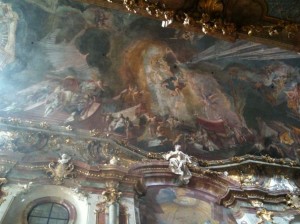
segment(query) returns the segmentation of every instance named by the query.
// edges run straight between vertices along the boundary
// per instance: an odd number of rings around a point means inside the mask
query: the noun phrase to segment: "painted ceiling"
[[[277,158],[299,159],[300,129],[300,77],[299,73],[300,57],[297,53],[242,40],[231,43],[206,36],[169,28],[162,28],[160,22],[153,20],[72,1],[45,0],[33,1],[4,0],[0,3],[1,37],[0,74],[0,116],[5,119],[15,118],[87,130],[96,130],[113,136],[145,152],[164,152],[172,150],[175,144],[180,144],[185,153],[203,159],[223,159],[247,154],[258,155],[268,155]],[[7,132],[2,132],[2,138],[7,138]]]
[[[300,139],[300,55],[280,48],[242,40],[229,42],[175,28],[163,28],[160,21],[69,0],[0,0],[0,148],[1,162],[12,157],[19,162],[17,171],[9,172],[10,180],[21,180],[26,175],[19,171],[31,163],[36,166],[54,160],[64,153],[71,155],[81,175],[104,177],[109,171],[105,168],[113,156],[121,156],[119,173],[132,172],[136,177],[143,172],[144,183],[148,188],[147,193],[140,200],[141,223],[246,223],[240,216],[244,213],[248,223],[255,223],[257,219],[254,200],[248,198],[253,189],[259,189],[255,197],[264,202],[267,209],[274,212],[274,221],[287,224],[293,214],[297,224],[300,212],[291,213],[287,212],[289,200],[282,195],[290,193],[299,194],[299,181]],[[189,185],[179,188],[168,170],[166,161],[162,162],[161,154],[172,150],[179,143],[183,152],[190,155],[196,167],[189,166],[194,175]],[[299,1],[268,0],[268,17],[299,22],[299,10]],[[103,183],[97,179],[90,180],[85,176],[75,184],[88,188],[103,188]],[[36,172],[25,177],[33,181],[46,179],[45,174]],[[127,185],[123,184],[122,190],[132,192]],[[270,167],[264,170],[266,162]],[[161,174],[159,168],[166,168]],[[146,173],[148,168],[152,174]]]

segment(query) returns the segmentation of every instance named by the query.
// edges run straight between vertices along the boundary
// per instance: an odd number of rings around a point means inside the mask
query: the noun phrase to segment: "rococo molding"
[[[154,160],[165,160],[162,153],[147,152],[128,143],[120,139],[112,133],[104,132],[97,130],[86,131],[73,128],[70,126],[57,126],[51,125],[46,122],[40,122],[38,123],[26,120],[25,121],[15,118],[0,118],[0,128],[1,128],[21,137],[23,142],[25,142],[30,146],[31,150],[41,150],[47,146],[59,150],[62,145],[70,146],[80,153],[82,157],[88,160],[100,158],[104,158],[108,164],[110,160],[113,156],[123,159],[117,162],[121,166],[130,167],[139,161],[150,162]],[[235,156],[229,159],[217,160],[202,160],[191,156],[193,163],[197,163],[198,166],[210,168],[210,167],[234,165],[255,162],[282,166],[287,167],[300,167],[299,161],[282,158],[273,158],[267,155],[263,156],[245,155],[240,157]],[[12,138],[11,142],[9,140],[3,145],[3,149],[9,151],[20,148],[24,149],[24,145],[16,146]],[[79,142],[80,139],[84,142]]]

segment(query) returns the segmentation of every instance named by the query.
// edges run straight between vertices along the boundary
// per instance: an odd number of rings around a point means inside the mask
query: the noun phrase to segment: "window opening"
[[[30,212],[27,219],[28,220],[28,224],[67,224],[69,220],[69,213],[68,211],[63,205],[55,203],[49,202],[51,203],[45,203],[36,205]]]

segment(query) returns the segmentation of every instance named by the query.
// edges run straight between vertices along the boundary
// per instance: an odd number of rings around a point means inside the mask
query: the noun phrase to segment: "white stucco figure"
[[[70,156],[66,154],[62,154],[60,159],[58,159],[58,163],[63,164],[67,164],[71,159],[71,157]]]
[[[183,184],[187,184],[189,183],[189,179],[193,176],[192,175],[187,166],[187,163],[192,163],[192,162],[189,156],[180,151],[181,146],[179,145],[175,145],[175,150],[173,151],[171,151],[163,155],[163,158],[169,161],[169,166],[172,172],[176,174],[180,175],[179,179]]]
[[[109,164],[112,165],[117,165],[119,159],[114,156],[110,159]]]

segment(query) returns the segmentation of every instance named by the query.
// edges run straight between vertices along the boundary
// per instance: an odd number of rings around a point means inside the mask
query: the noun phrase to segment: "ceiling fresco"
[[[0,3],[1,23],[6,25],[1,28],[0,89],[0,116],[4,118],[11,117],[86,130],[96,130],[112,136],[146,152],[166,152],[172,150],[174,145],[180,144],[185,153],[203,159],[222,159],[249,154],[258,156],[267,155],[277,158],[299,159],[300,129],[300,79],[299,70],[300,54],[245,41],[238,41],[231,43],[204,36],[169,28],[162,28],[160,22],[93,6],[65,0],[30,1],[5,0]]]
[[[0,0],[0,205],[15,197],[12,186],[22,189],[21,197],[28,193],[35,194],[39,186],[52,191],[54,185],[61,185],[86,198],[93,194],[89,209],[98,220],[93,223],[103,223],[106,216],[112,213],[105,209],[113,203],[119,205],[120,223],[127,223],[160,224],[180,223],[195,224],[300,223],[300,172],[300,54],[279,48],[274,45],[285,47],[298,46],[298,28],[291,33],[287,28],[294,24],[283,22],[281,27],[272,27],[280,20],[299,22],[298,1],[260,0],[199,1],[175,0],[179,4],[172,6],[172,0],[163,0],[169,8],[163,8],[151,1],[135,1],[69,0]],[[230,42],[224,40],[228,37],[224,34],[218,39],[208,35],[201,35],[193,25],[188,27],[183,24],[190,15],[191,19],[201,17],[202,8],[217,10],[206,15],[221,15],[223,22],[230,18],[235,22],[237,29],[233,39],[244,39]],[[114,10],[118,6],[121,11],[128,7],[133,13],[135,6],[142,6],[151,13],[158,6],[157,20]],[[271,45],[262,45],[262,40],[251,42],[245,40],[263,37],[242,28],[248,24],[259,24],[252,29],[263,25],[270,38],[263,39]],[[177,12],[173,24],[165,17],[171,8]],[[187,7],[191,14],[176,19],[182,7]],[[110,9],[102,8],[101,4],[111,4]],[[198,28],[205,28],[205,22],[201,21]],[[179,23],[187,29],[175,29]],[[273,38],[274,31],[284,31]],[[21,208],[11,203],[13,210]],[[99,6],[86,4],[92,1]],[[217,37],[217,33],[206,32]]]

